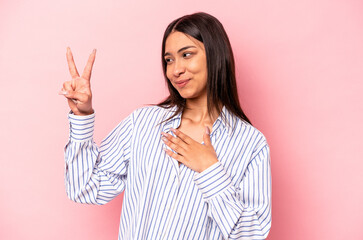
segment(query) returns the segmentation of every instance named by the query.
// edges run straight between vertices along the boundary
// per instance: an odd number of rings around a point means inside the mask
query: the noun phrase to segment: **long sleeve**
[[[202,194],[203,200],[208,204],[208,215],[218,227],[224,239],[265,239],[269,232],[271,225],[271,177],[269,147],[265,141],[257,147],[245,171],[239,177],[241,181],[234,183],[220,162],[213,165],[204,171],[195,175],[194,180]]]
[[[69,198],[75,202],[93,204],[104,204],[110,201],[125,189],[127,171],[131,150],[131,144],[133,128],[133,115],[131,114],[126,118],[101,142],[100,147],[97,146],[93,140],[93,132],[94,128],[95,114],[84,116],[78,116],[71,114],[68,115],[70,126],[70,137],[65,149],[65,179],[66,191]]]

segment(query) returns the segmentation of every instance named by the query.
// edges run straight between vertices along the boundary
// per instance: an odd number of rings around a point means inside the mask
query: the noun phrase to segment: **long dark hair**
[[[222,24],[214,17],[206,13],[199,12],[190,15],[186,15],[175,20],[169,24],[164,33],[162,44],[162,65],[164,77],[168,87],[170,95],[164,100],[156,105],[160,107],[167,108],[177,106],[177,110],[169,119],[180,113],[186,106],[186,101],[172,85],[166,75],[167,64],[164,58],[165,50],[165,43],[168,36],[174,31],[181,32],[191,36],[203,43],[205,48],[207,61],[207,104],[208,112],[211,113],[214,109],[221,113],[223,105],[230,111],[242,120],[251,124],[250,120],[246,116],[241,107],[239,101],[236,83],[234,58],[231,46],[227,35]]]

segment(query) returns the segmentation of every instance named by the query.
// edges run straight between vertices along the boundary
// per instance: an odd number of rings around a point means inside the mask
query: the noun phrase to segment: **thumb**
[[[210,131],[208,126],[204,127],[206,128],[206,130],[203,136],[203,140],[206,146],[207,144],[207,146],[211,145],[210,135]]]
[[[85,100],[84,94],[76,92],[77,91],[68,90],[63,93],[63,94],[66,98],[71,99],[77,101],[84,102]]]

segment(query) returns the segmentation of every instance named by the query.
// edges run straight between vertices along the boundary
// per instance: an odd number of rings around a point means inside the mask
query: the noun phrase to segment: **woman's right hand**
[[[68,46],[66,56],[72,80],[64,82],[62,90],[59,94],[63,95],[67,98],[69,107],[75,115],[89,115],[93,113],[92,102],[92,96],[90,84],[90,81],[92,69],[95,60],[96,50],[95,48],[89,57],[86,67],[83,72],[81,77],[80,77],[75,64],[72,53]]]

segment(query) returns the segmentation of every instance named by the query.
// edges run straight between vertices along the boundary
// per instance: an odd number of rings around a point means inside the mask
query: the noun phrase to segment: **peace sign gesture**
[[[63,95],[68,99],[68,104],[72,111],[76,115],[88,115],[93,113],[92,104],[92,95],[90,85],[90,81],[92,69],[95,60],[96,50],[95,48],[89,57],[89,58],[81,77],[80,77],[75,64],[72,53],[68,46],[66,54],[68,65],[72,80],[64,82],[62,90],[59,94]]]

